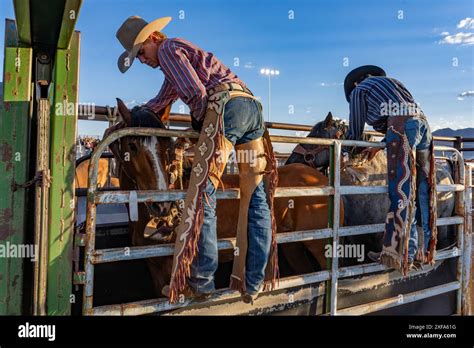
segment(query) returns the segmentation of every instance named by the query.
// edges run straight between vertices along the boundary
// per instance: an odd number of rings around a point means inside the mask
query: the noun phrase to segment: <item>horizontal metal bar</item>
[[[275,197],[294,197],[317,196],[328,196],[334,194],[334,188],[329,186],[323,187],[281,187],[276,189]],[[148,202],[159,202],[174,201],[184,199],[187,191],[183,190],[164,191],[152,190],[145,190],[141,191],[137,191],[137,200],[139,203]],[[130,195],[130,191],[125,191],[114,189],[110,190],[103,190],[95,193],[95,204],[111,204],[128,203]],[[380,194],[387,193],[387,186],[340,186],[340,195],[369,194]],[[231,188],[224,191],[218,190],[216,194],[217,199],[240,199],[240,190],[237,188]],[[454,184],[452,185],[437,185],[437,192],[458,192],[464,190],[464,185]]]
[[[314,196],[328,196],[334,194],[334,189],[331,187],[284,187],[276,189],[275,197],[291,197]],[[187,191],[183,190],[164,191],[150,190],[143,190],[141,191],[137,191],[137,200],[139,203],[146,202],[159,202],[174,201],[184,199]],[[130,191],[115,191],[111,192],[105,191],[95,193],[95,204],[109,204],[128,203]],[[236,188],[231,188],[224,191],[220,190],[216,191],[216,199],[240,199],[240,190]]]
[[[316,286],[308,286],[262,294],[254,304],[246,304],[239,300],[221,301],[208,305],[198,306],[194,306],[190,308],[180,308],[162,315],[169,316],[225,316],[250,315],[272,315],[272,313],[277,313],[288,308],[293,308],[304,304],[308,304],[325,295],[325,283],[323,282]]]
[[[375,262],[373,263],[366,264],[344,267],[340,268],[338,274],[338,278],[344,278],[373,273],[389,270],[391,268],[379,263]],[[450,249],[437,252],[435,256],[435,261],[439,261],[451,258],[458,257],[462,256],[462,252],[456,247]],[[417,272],[422,272],[421,270]]]
[[[463,218],[462,216],[453,216],[449,217],[439,218],[437,220],[437,226],[444,226],[449,225],[462,224],[464,223]]]
[[[162,245],[157,245],[130,247],[122,248],[96,249],[92,258],[92,263],[96,264],[120,261],[156,257],[170,256],[173,255],[174,249],[174,244],[160,244]],[[277,234],[277,243],[286,243],[329,238],[331,235],[331,229],[327,228],[324,229],[289,232]],[[234,249],[236,241],[236,238],[218,239],[218,250],[227,250]]]
[[[388,192],[388,186],[340,186],[340,195],[366,194],[379,194]],[[464,185],[456,184],[451,184],[449,185],[437,185],[437,192],[459,192],[464,190]]]
[[[188,307],[192,308],[193,303],[189,300],[185,300],[181,303],[170,304],[167,299],[153,299],[149,300],[113,305],[108,305],[91,308],[88,315],[142,315],[171,310],[179,308]],[[280,279],[278,289],[279,290],[308,285],[328,280],[330,276],[329,271],[322,271],[299,276],[291,277]],[[217,290],[208,300],[193,305],[200,306],[217,302],[232,300],[240,297],[240,293],[236,291],[228,289]]]
[[[457,138],[455,137],[439,136],[433,136],[433,139],[436,141],[454,142],[458,141],[457,140]]]
[[[437,192],[459,192],[464,190],[464,185],[458,184],[452,184],[448,185],[438,185],[436,186]]]
[[[96,264],[154,257],[160,257],[173,255],[174,249],[174,244],[163,244],[157,245],[120,248],[100,249],[95,250],[92,259],[92,263]],[[324,229],[309,230],[279,233],[277,235],[277,243],[285,243],[330,238],[332,229],[328,228]],[[339,227],[339,237],[345,236],[367,234],[383,232],[385,227],[384,223],[368,225],[344,227]],[[453,217],[441,218],[437,219],[437,225],[440,226],[452,224],[459,224],[463,223],[463,217],[455,216]],[[218,239],[218,250],[228,250],[235,248],[235,238]]]
[[[365,304],[338,310],[338,315],[362,315],[410,303],[420,300],[457,290],[460,288],[460,283],[456,281],[449,283],[405,294],[400,294],[399,296],[381,300]]]
[[[340,187],[340,194],[343,195],[367,194],[380,194],[387,193],[388,191],[388,186],[385,185],[381,186],[365,186],[347,185],[343,185],[341,186]]]
[[[434,150],[437,151],[447,151],[458,152],[459,150],[452,147],[444,146],[434,146]]]
[[[385,143],[378,142],[374,142],[350,140],[342,140],[322,138],[302,137],[283,136],[275,135],[271,135],[270,138],[272,142],[283,143],[305,144],[309,144],[331,146],[337,141],[341,142],[342,146],[370,147],[385,148]]]
[[[379,224],[374,224],[354,226],[348,226],[340,227],[339,232],[339,236],[343,237],[344,236],[352,236],[356,235],[369,234],[383,232],[385,227],[384,223]],[[459,224],[463,223],[463,216],[451,216],[453,217],[437,218],[437,226],[441,226]]]

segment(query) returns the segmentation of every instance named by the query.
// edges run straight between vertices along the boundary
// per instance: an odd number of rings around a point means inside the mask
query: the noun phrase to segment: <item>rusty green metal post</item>
[[[0,220],[0,315],[22,315],[23,275],[25,258],[13,257],[7,253],[11,246],[18,247],[24,243],[25,237],[25,219],[26,209],[25,188],[16,186],[26,183],[28,176],[28,131],[31,112],[31,71],[32,49],[18,47],[17,32],[15,21],[6,19],[5,36],[5,53],[3,83],[3,95],[0,99]]]
[[[74,32],[68,49],[57,49],[56,54],[53,81],[53,103],[51,109],[51,144],[50,167],[52,179],[50,190],[49,215],[49,248],[48,252],[49,262],[47,284],[47,314],[52,315],[69,315],[71,306],[72,282],[72,262],[74,219],[75,142],[78,111],[79,54],[80,40],[80,32]]]

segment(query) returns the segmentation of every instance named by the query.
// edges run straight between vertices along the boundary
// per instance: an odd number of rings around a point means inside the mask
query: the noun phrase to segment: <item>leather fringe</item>
[[[271,269],[271,278],[266,281],[264,285],[264,290],[275,289],[279,280],[278,253],[278,247],[276,235],[277,231],[276,221],[274,211],[274,197],[276,188],[278,185],[278,179],[277,162],[274,153],[269,134],[266,128],[263,136],[265,147],[265,153],[267,158],[271,164],[271,168],[268,180],[265,181],[267,195],[267,203],[268,203],[271,215],[272,237],[271,247],[269,261]]]
[[[170,283],[170,293],[169,302],[173,303],[177,302],[179,293],[181,293],[185,288],[188,280],[191,275],[190,267],[198,251],[198,243],[202,226],[204,221],[204,214],[203,197],[208,180],[204,180],[198,187],[196,209],[192,227],[189,239],[183,251],[177,259],[177,269]],[[219,115],[218,129],[215,138],[215,144],[221,144],[222,138],[223,137],[222,128],[221,115]],[[220,155],[217,147],[209,163],[217,160]]]

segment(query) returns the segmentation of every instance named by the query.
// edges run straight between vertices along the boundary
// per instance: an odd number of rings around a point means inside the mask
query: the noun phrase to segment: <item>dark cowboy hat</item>
[[[367,75],[376,76],[386,76],[385,72],[382,68],[372,65],[365,65],[357,68],[348,73],[344,81],[344,89],[346,98],[349,103],[350,99],[350,95],[355,87],[354,83],[359,83],[361,78]]]

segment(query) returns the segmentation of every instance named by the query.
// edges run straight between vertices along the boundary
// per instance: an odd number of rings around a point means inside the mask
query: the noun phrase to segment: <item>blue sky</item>
[[[139,15],[149,21],[162,16],[170,16],[174,19],[164,31],[170,37],[180,37],[191,41],[214,54],[237,74],[263,102],[267,119],[268,79],[260,74],[260,68],[267,67],[278,69],[282,73],[271,80],[271,121],[314,125],[330,111],[337,117],[348,119],[348,105],[344,96],[342,83],[347,73],[358,65],[371,64],[381,65],[389,75],[403,81],[427,115],[433,128],[449,127],[454,128],[474,127],[473,105],[474,91],[460,99],[459,94],[474,90],[473,75],[474,21],[468,19],[474,17],[473,0],[419,0],[406,1],[338,0],[276,0],[256,1],[242,0],[238,2],[211,0],[152,1],[148,0],[84,0],[77,25],[82,34],[80,81],[80,101],[98,105],[113,104],[117,96],[132,104],[146,102],[157,93],[163,81],[162,72],[136,63],[126,74],[121,74],[116,67],[116,59],[123,49],[115,37],[116,30],[129,15]],[[102,134],[104,127],[97,122],[79,122],[79,134]],[[12,0],[0,0],[1,17],[14,18]],[[0,28],[0,43],[3,47],[4,24]],[[177,101],[173,109],[177,113],[182,102]],[[234,66],[235,58],[239,60],[239,66]],[[348,66],[344,66],[344,58],[348,58]],[[295,19],[289,18],[292,12]],[[0,57],[3,62],[3,50]]]

